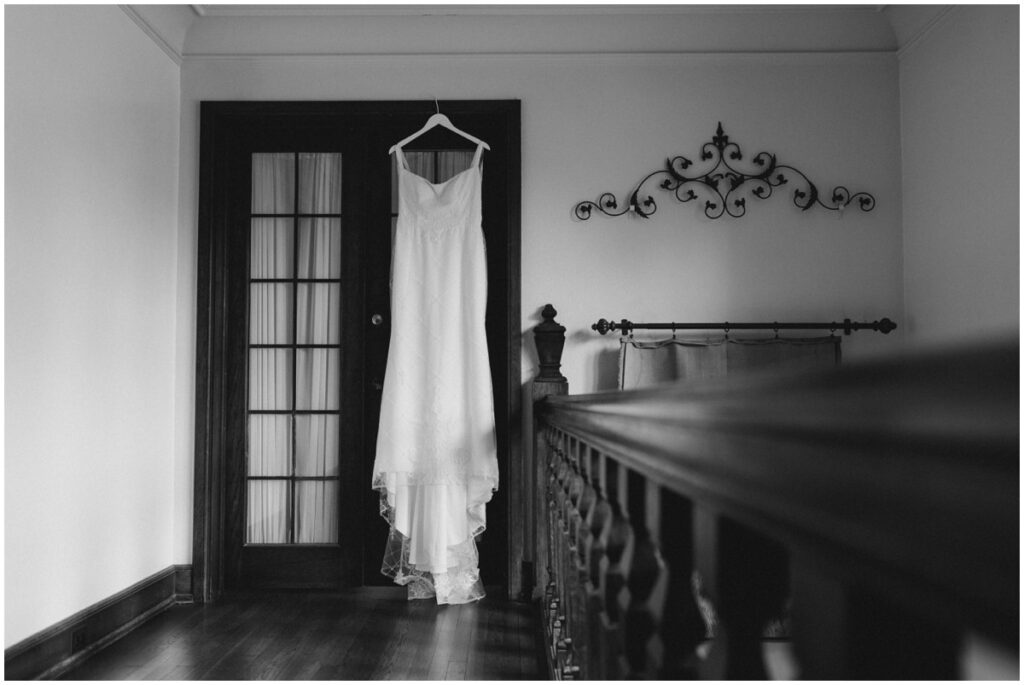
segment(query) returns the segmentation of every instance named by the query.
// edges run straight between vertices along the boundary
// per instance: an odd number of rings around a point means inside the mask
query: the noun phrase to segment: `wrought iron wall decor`
[[[700,161],[708,163],[701,169],[690,170],[695,163],[681,155],[667,160],[666,168],[651,172],[636,186],[629,196],[627,206],[620,208],[614,193],[605,192],[595,201],[583,200],[574,207],[574,215],[581,220],[590,219],[593,210],[612,217],[632,214],[647,219],[657,210],[653,196],[641,197],[645,184],[654,177],[665,176],[658,187],[674,193],[679,202],[688,202],[705,196],[704,213],[709,219],[716,219],[726,214],[738,218],[746,214],[746,200],[749,195],[762,200],[771,196],[774,188],[794,182],[793,203],[805,212],[816,204],[828,210],[841,211],[854,202],[863,212],[871,211],[875,205],[875,197],[867,192],[851,193],[845,186],[835,186],[828,201],[823,200],[815,184],[804,174],[792,166],[778,164],[775,154],[760,152],[750,160],[755,167],[745,171],[732,166],[731,162],[743,161],[743,155],[738,144],[730,141],[719,122],[716,135],[701,147]]]

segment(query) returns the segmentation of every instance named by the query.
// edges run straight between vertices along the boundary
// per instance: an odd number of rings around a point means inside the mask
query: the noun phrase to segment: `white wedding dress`
[[[397,148],[399,207],[392,266],[392,324],[372,484],[380,492],[381,512],[391,526],[381,571],[409,589],[409,599],[435,597],[438,604],[459,604],[483,598],[475,539],[486,527],[485,506],[498,486],[498,476],[492,387],[484,324],[487,292],[485,248],[481,225],[481,147],[477,148],[470,167],[437,185],[409,171],[402,148]]]

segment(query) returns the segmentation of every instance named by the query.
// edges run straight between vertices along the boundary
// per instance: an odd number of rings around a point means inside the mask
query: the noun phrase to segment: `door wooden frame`
[[[228,506],[225,495],[226,443],[226,419],[230,412],[228,388],[245,380],[226,377],[227,334],[225,313],[229,306],[225,279],[232,256],[227,251],[227,238],[232,210],[213,193],[225,183],[235,142],[231,134],[256,118],[274,115],[289,117],[306,115],[389,119],[398,116],[430,116],[438,105],[432,101],[204,101],[200,103],[200,147],[198,231],[194,486],[192,579],[195,602],[214,602],[224,591],[226,513]],[[499,122],[503,139],[489,139],[492,149],[502,149],[507,170],[506,196],[507,252],[504,277],[508,280],[499,324],[507,334],[507,359],[501,372],[504,377],[505,402],[496,402],[495,410],[507,436],[506,458],[500,466],[507,537],[507,596],[518,597],[523,589],[523,536],[517,504],[523,502],[521,407],[521,346],[520,101],[513,100],[442,101],[442,110],[458,122],[459,115],[492,117]]]

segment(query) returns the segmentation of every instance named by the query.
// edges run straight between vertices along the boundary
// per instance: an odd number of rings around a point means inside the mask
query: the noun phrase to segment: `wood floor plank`
[[[489,597],[469,605],[439,606],[430,600],[407,601],[404,588],[363,588],[333,593],[270,593],[226,597],[213,604],[173,607],[63,675],[67,680],[433,680],[536,679],[538,672],[530,607]]]
[[[540,649],[542,638],[537,629],[540,624],[538,613],[539,609],[535,605],[523,604],[517,607],[517,612],[521,619],[521,623],[518,631],[519,639],[518,651],[520,655],[520,670],[523,675],[522,679],[536,680],[544,678],[540,659],[543,658]]]
[[[481,658],[480,652],[484,635],[484,626],[489,616],[487,609],[490,605],[483,604],[491,598],[485,598],[484,600],[465,606],[465,611],[470,613],[465,614],[462,620],[466,621],[470,628],[469,635],[466,645],[466,669],[464,679],[471,680],[483,680],[482,675],[485,665]]]
[[[417,653],[429,651],[437,638],[430,631],[430,621],[439,609],[433,602],[421,601],[410,601],[402,599],[395,606],[400,617],[387,643],[382,646],[382,657],[371,678],[375,680],[410,680]]]
[[[432,679],[437,680],[444,676],[430,677],[436,655],[443,645],[449,644],[457,623],[457,612],[446,606],[431,606],[425,603],[423,609],[424,619],[419,627],[425,637],[417,640],[414,654],[407,675],[407,679],[419,681]]]
[[[435,614],[433,629],[434,644],[427,672],[423,679],[428,680],[445,680],[450,661],[460,648],[458,631],[460,611],[460,606],[440,606]]]
[[[208,673],[216,668],[218,663],[238,645],[246,643],[251,635],[255,620],[263,614],[259,605],[247,603],[243,600],[233,598],[219,611],[212,607],[208,607],[203,620],[196,630],[189,632],[180,644],[181,649],[175,650],[179,660],[177,665],[190,667],[191,679],[204,679],[209,677]]]
[[[498,611],[491,609],[480,626],[481,635],[477,655],[481,663],[480,680],[516,680],[522,677],[521,663],[519,657],[517,632],[520,628],[520,621],[513,611]]]
[[[385,601],[375,600],[370,609],[371,617],[363,623],[355,637],[355,644],[346,654],[339,666],[339,672],[344,679],[369,680],[380,659],[380,646],[388,640],[394,629],[394,618]],[[368,609],[360,608],[361,612]]]
[[[448,664],[444,680],[467,680],[466,673],[466,661],[451,661]]]
[[[338,609],[339,613],[333,625],[329,624],[324,645],[324,653],[317,672],[310,678],[316,680],[326,679],[335,680],[345,678],[343,664],[351,650],[357,650],[363,648],[357,638],[362,633],[366,624],[374,619],[372,611],[362,610],[355,604],[350,603],[340,605]]]

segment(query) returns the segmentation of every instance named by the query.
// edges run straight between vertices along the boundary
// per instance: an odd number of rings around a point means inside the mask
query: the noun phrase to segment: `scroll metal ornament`
[[[681,155],[667,160],[666,168],[649,173],[629,195],[628,204],[621,209],[614,194],[605,192],[595,201],[585,200],[575,205],[574,214],[580,220],[589,220],[594,210],[611,217],[632,213],[642,218],[649,218],[658,208],[652,195],[643,196],[645,184],[655,177],[664,176],[658,187],[674,193],[680,203],[704,198],[704,214],[712,220],[727,214],[738,219],[746,214],[747,197],[766,199],[772,195],[774,188],[793,183],[793,204],[805,211],[816,205],[832,211],[841,211],[854,202],[865,213],[875,207],[875,197],[867,192],[851,193],[845,186],[835,186],[829,200],[823,200],[815,184],[803,173],[791,166],[778,164],[776,155],[761,151],[751,159],[753,167],[746,170],[736,168],[732,163],[744,161],[739,145],[730,141],[719,122],[715,136],[702,146],[700,158],[703,170],[691,169],[695,163]]]

